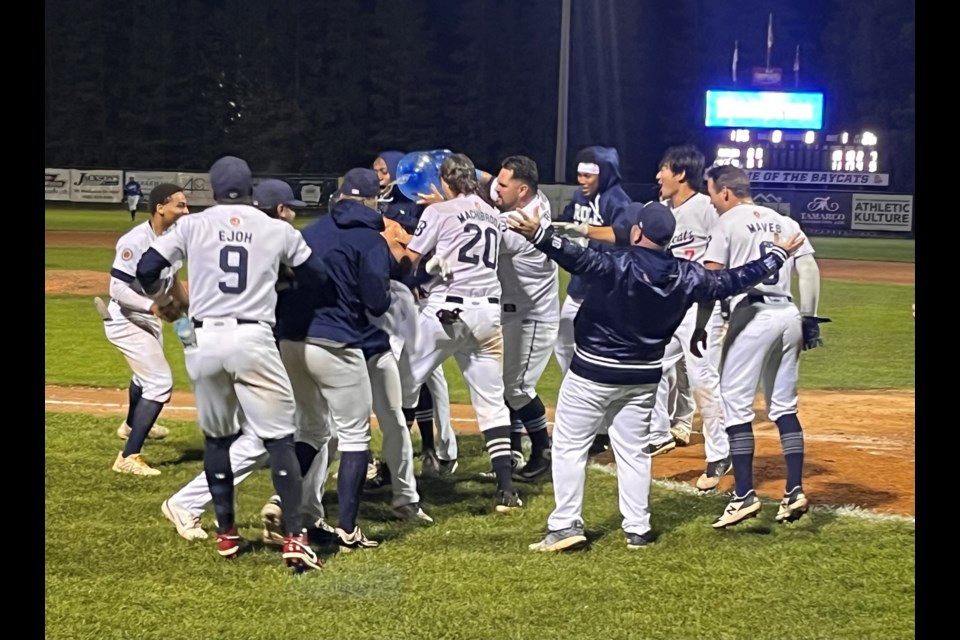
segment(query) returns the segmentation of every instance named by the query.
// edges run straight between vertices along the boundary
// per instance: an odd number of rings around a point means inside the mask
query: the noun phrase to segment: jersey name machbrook
[[[464,222],[467,220],[480,220],[499,227],[501,222],[499,217],[478,209],[469,209],[458,214],[457,217],[460,222]]]

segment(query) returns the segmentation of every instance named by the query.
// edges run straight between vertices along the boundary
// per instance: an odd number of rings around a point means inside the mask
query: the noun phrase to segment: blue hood
[[[395,181],[397,176],[396,173],[398,164],[402,157],[407,154],[400,151],[392,151],[384,151],[379,154],[379,158],[383,159],[388,169],[391,181]]]
[[[614,147],[592,146],[582,149],[577,155],[576,160],[578,164],[582,162],[595,163],[600,167],[600,176],[598,190],[600,194],[621,183],[621,177],[619,165],[619,156],[617,151]]]
[[[344,199],[335,203],[331,211],[331,217],[338,228],[369,228],[378,231],[383,231],[385,227],[381,213],[377,210],[372,209],[354,200]]]

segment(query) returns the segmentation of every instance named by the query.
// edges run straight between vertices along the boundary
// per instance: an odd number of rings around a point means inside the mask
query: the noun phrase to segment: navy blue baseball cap
[[[289,207],[302,207],[307,206],[305,202],[296,198],[290,185],[285,181],[278,179],[266,179],[257,184],[253,189],[253,198],[256,206],[266,209],[275,209],[277,205],[282,204]]]
[[[346,173],[341,186],[336,195],[342,195],[366,198],[377,197],[380,193],[379,177],[374,170],[366,168],[353,168]]]
[[[670,244],[676,229],[676,218],[668,207],[656,201],[651,201],[644,205],[637,203],[631,203],[628,207],[628,219],[636,220],[636,224],[641,228],[643,235],[656,244],[667,248]]]
[[[211,186],[215,199],[239,199],[252,195],[252,173],[246,161],[234,156],[224,156],[212,164],[209,173]]]

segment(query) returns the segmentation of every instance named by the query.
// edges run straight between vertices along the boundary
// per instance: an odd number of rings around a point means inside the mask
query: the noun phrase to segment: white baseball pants
[[[449,390],[442,365],[436,367],[424,383],[427,387],[432,397],[434,409],[434,420],[436,431],[435,443],[438,459],[445,461],[457,460],[458,448],[456,434],[452,426]],[[406,359],[406,351],[402,357]]]
[[[799,311],[792,302],[777,304],[763,302],[747,304],[745,299],[731,312],[729,325],[723,347],[720,385],[726,425],[731,426],[753,422],[755,415],[753,404],[758,387],[763,384],[768,419],[775,421],[782,416],[797,412],[798,401],[797,390],[799,356],[802,345],[802,326]]]
[[[554,348],[555,355],[562,374],[565,375],[569,369],[575,348],[574,333],[574,321],[577,313],[582,303],[582,299],[574,298],[568,295],[562,305],[557,339]]]
[[[143,389],[142,398],[163,403],[170,401],[173,385],[172,372],[163,352],[163,336],[161,327],[149,327],[134,323],[126,319],[112,319],[104,322],[104,330],[108,341],[116,347],[126,360],[133,373],[133,381]]]
[[[325,428],[336,432],[339,451],[368,451],[371,434],[372,393],[367,365],[360,348],[334,347],[305,343],[304,352],[304,362],[319,393],[319,403],[321,414],[327,416],[331,426]],[[312,435],[301,430],[299,439],[313,443],[325,442],[324,433]]]
[[[397,361],[391,350],[371,357],[366,361],[372,390],[372,407],[380,427],[383,439],[383,456],[390,470],[393,495],[392,505],[396,507],[408,504],[419,502],[415,478],[412,440],[402,410],[403,395]]]
[[[548,530],[558,530],[582,524],[583,498],[588,450],[601,423],[608,422],[611,445],[616,461],[620,512],[623,516],[622,527],[628,533],[644,534],[650,530],[649,494],[651,482],[651,457],[642,450],[649,442],[649,430],[658,384],[619,386],[596,383],[569,372],[563,378],[556,410],[552,446],[552,472],[556,507],[548,519]]]
[[[504,378],[505,396],[508,406],[514,410],[519,410],[528,404],[537,396],[536,385],[545,370],[558,336],[559,323],[530,320],[513,319],[503,324],[504,360]]]
[[[472,404],[477,417],[479,429],[485,431],[491,428],[510,425],[509,413],[504,400],[503,373],[503,340],[500,322],[500,307],[498,303],[491,303],[486,297],[476,298],[465,297],[461,303],[442,302],[443,296],[431,296],[421,313],[419,339],[411,351],[409,361],[413,383],[410,388],[404,388],[404,407],[414,408],[418,401],[420,388],[432,371],[451,355],[455,358],[470,392]],[[435,314],[441,309],[462,309],[459,320],[449,325],[443,325]]]
[[[720,346],[716,339],[723,323],[720,313],[720,304],[715,304],[706,328],[708,334],[706,351],[702,357],[695,357],[690,348],[690,340],[696,325],[697,305],[691,306],[674,335],[674,340],[679,342],[685,367],[686,374],[695,403],[702,416],[706,462],[714,462],[724,459],[730,455],[729,443],[724,425],[722,400],[720,394],[719,360]],[[670,390],[668,381],[661,380],[661,387],[666,386],[661,395],[665,402],[664,406],[668,406]],[[669,413],[666,419],[669,425]]]
[[[270,328],[267,324],[238,324],[233,318],[209,318],[195,330],[198,345],[184,349],[186,368],[194,389],[199,425],[208,437],[220,438],[237,434],[240,429],[237,417],[238,410],[242,409],[245,421],[254,435],[263,439],[275,439],[295,434],[295,403],[291,384]]]

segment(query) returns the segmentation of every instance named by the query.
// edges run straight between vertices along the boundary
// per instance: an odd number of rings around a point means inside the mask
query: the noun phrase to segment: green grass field
[[[693,495],[687,486],[656,482],[651,499],[654,528],[661,536],[649,549],[631,552],[623,544],[614,478],[599,469],[588,471],[584,516],[591,545],[587,550],[558,556],[529,553],[525,546],[538,540],[554,501],[550,483],[523,487],[525,510],[506,516],[492,514],[492,486],[476,475],[490,466],[479,437],[459,438],[461,467],[454,482],[424,482],[420,489],[436,524],[426,528],[389,520],[389,498],[367,495],[359,513],[365,532],[385,542],[381,549],[338,555],[319,549],[327,564],[323,572],[294,577],[283,568],[278,552],[259,543],[259,509],[272,490],[268,473],[255,473],[238,492],[240,533],[254,541],[252,551],[231,563],[219,558],[208,542],[190,543],[180,538],[158,509],[162,501],[202,470],[202,438],[195,423],[162,418],[174,431],[168,440],[147,443],[148,458],[163,474],[149,479],[115,474],[108,470],[122,443],[114,434],[119,417],[47,412],[45,416],[45,530],[57,533],[45,538],[45,637],[52,639],[155,638],[159,640],[353,638],[498,638],[801,639],[898,639],[914,637],[915,589],[915,526],[912,520],[818,507],[795,525],[775,525],[776,504],[766,503],[759,518],[730,531],[716,532],[709,525],[727,502],[722,494]],[[826,347],[802,354],[801,389],[881,389],[914,387],[914,324],[907,312],[915,287],[824,280],[820,311],[835,321],[822,327]],[[119,388],[127,386],[130,370],[106,338],[89,296],[49,295],[45,299],[45,383]],[[814,238],[819,257],[913,261],[913,242]],[[115,212],[46,211],[46,229],[123,232],[131,222],[120,208]],[[46,250],[46,269],[109,270],[111,250],[58,248]],[[167,325],[165,347],[178,389],[189,389],[180,345]],[[553,360],[539,388],[546,404],[555,404],[560,374]],[[455,364],[446,367],[453,402],[469,402]],[[327,516],[336,519],[335,481],[331,481]]]

